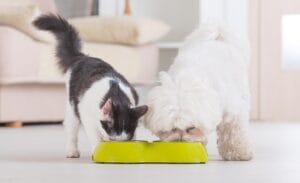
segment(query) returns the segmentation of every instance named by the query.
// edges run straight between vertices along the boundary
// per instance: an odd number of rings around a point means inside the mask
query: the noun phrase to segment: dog
[[[159,76],[160,84],[151,89],[146,98],[146,103],[150,109],[145,116],[145,126],[158,136],[162,141],[199,141],[206,145],[207,141],[207,135],[216,130],[218,138],[217,143],[219,153],[224,160],[250,160],[253,154],[249,140],[248,132],[250,101],[250,96],[248,79],[249,49],[248,43],[234,34],[224,27],[211,24],[203,24],[189,36],[186,39],[179,49],[178,54],[167,72],[161,72]]]

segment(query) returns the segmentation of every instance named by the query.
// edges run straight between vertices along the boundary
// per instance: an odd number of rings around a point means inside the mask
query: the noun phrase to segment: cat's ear
[[[130,109],[132,110],[132,115],[137,119],[144,115],[148,110],[148,106],[147,105],[144,105]]]
[[[102,108],[101,108],[104,115],[110,115],[112,110],[112,101],[110,97],[109,99],[107,99],[105,103]]]

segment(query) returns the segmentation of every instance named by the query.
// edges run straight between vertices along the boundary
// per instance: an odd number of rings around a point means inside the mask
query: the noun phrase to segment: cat
[[[92,152],[100,141],[104,141],[119,140],[117,141],[131,140],[134,136],[135,130],[137,126],[138,119],[146,113],[149,108],[145,105],[136,107],[138,100],[138,96],[136,91],[128,81],[110,65],[101,59],[88,56],[81,52],[81,42],[77,30],[63,18],[57,15],[51,14],[47,14],[39,16],[33,23],[34,26],[41,30],[49,31],[55,35],[57,41],[56,54],[59,61],[58,63],[63,73],[65,73],[67,79],[66,84],[68,98],[64,123],[67,135],[67,158],[77,158],[81,155],[78,149],[78,132],[80,123],[82,123],[92,147]]]

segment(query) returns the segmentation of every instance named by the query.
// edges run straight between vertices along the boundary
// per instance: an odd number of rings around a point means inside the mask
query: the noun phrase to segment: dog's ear
[[[131,109],[131,113],[133,117],[137,119],[144,115],[148,110],[148,106],[146,105],[141,105],[143,106],[136,107]]]

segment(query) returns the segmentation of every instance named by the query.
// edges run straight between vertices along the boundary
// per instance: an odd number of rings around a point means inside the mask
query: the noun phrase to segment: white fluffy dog
[[[187,141],[200,141],[206,145],[206,136],[214,130],[217,130],[218,139],[217,142],[219,152],[223,159],[228,160],[250,160],[252,157],[252,153],[249,143],[247,132],[247,128],[249,120],[250,96],[248,82],[248,73],[249,51],[247,41],[244,42],[223,28],[213,25],[202,25],[188,37],[180,48],[178,54],[168,72],[164,72],[160,73],[160,79],[161,85],[154,87],[149,93],[146,100],[149,110],[145,118],[145,126],[150,129],[153,133],[159,136],[161,140],[168,141],[182,140]]]

